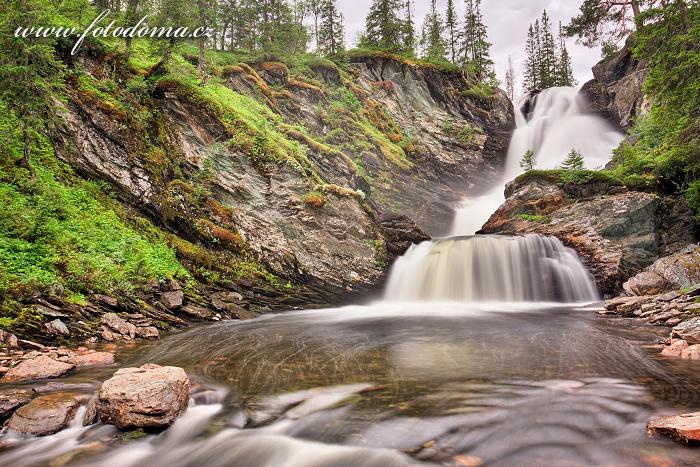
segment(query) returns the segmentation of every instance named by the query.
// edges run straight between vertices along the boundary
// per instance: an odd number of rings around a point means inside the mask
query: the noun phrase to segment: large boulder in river
[[[664,416],[650,419],[647,425],[647,429],[649,436],[657,434],[667,436],[683,443],[695,445],[700,444],[700,412],[691,413],[672,416]]]
[[[430,239],[430,236],[424,232],[408,217],[404,215],[391,213],[380,215],[379,221],[383,231],[386,242],[386,249],[389,254],[395,257],[402,255],[413,245]]]
[[[659,259],[646,269],[623,284],[624,290],[633,295],[644,295],[659,294],[667,291],[680,289],[700,283],[700,245],[690,245],[677,253]]]
[[[600,176],[584,183],[564,183],[556,172],[534,171],[519,177],[506,187],[506,200],[491,217],[483,228],[483,233],[518,235],[533,233],[558,237],[566,245],[574,248],[595,277],[599,287],[605,294],[612,295],[620,291],[623,281],[635,275],[658,259],[681,250],[695,241],[693,216],[684,199],[660,196],[655,194],[630,190]]]
[[[43,436],[55,433],[66,427],[72,420],[80,404],[80,396],[71,393],[57,392],[40,396],[18,409],[10,419],[7,425],[9,429],[25,434],[30,434],[36,436]]]
[[[75,365],[68,363],[58,361],[44,355],[40,355],[32,359],[24,361],[15,367],[10,369],[3,377],[0,381],[4,383],[26,381],[57,377],[62,375],[73,369]]]
[[[102,386],[99,394],[98,413],[103,422],[115,425],[122,429],[140,428],[149,429],[162,429],[168,427],[187,407],[190,394],[190,381],[183,368],[151,364],[147,364],[137,368],[126,368],[118,370],[111,379],[107,380]]]
[[[672,337],[682,339],[689,344],[700,344],[700,317],[694,317],[675,326],[671,332]]]

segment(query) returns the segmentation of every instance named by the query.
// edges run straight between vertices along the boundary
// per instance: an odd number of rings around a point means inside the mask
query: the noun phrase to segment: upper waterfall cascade
[[[516,109],[516,127],[508,151],[503,177],[491,190],[479,196],[465,199],[456,213],[452,231],[453,238],[423,243],[413,247],[393,265],[384,297],[389,300],[506,301],[535,301],[580,302],[597,300],[598,294],[593,279],[572,249],[567,248],[556,238],[529,235],[524,237],[473,236],[504,201],[505,184],[521,173],[520,161],[525,151],[532,150],[535,154],[537,169],[557,168],[573,148],[583,155],[587,168],[602,168],[623,136],[601,118],[590,113],[586,103],[575,88],[552,88],[520,100]]]

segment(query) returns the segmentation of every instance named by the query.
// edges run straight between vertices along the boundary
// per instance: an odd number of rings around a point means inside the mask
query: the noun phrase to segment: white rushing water
[[[533,150],[537,169],[558,168],[573,148],[583,155],[587,168],[596,169],[604,166],[623,137],[604,120],[588,111],[587,104],[575,88],[550,88],[531,98],[526,97],[516,104],[516,127],[509,146],[503,177],[492,189],[480,196],[464,200],[455,215],[451,239],[423,243],[412,247],[392,268],[385,294],[387,300],[524,301],[580,302],[596,300],[598,296],[592,277],[581,263],[574,251],[566,247],[557,239],[537,236],[517,237],[485,236],[463,237],[474,235],[505,200],[504,193],[505,184],[521,173],[520,160],[526,151]],[[530,98],[528,115],[522,111]]]
[[[522,109],[528,98],[527,96],[515,104],[516,129],[513,134],[508,151],[503,178],[490,190],[480,196],[465,199],[456,212],[451,234],[454,236],[471,235],[478,231],[488,219],[505,200],[503,192],[507,183],[523,172],[520,166],[520,160],[527,150],[532,150],[535,154],[537,169],[550,169],[559,167],[570,151],[575,149],[584,156],[586,167],[592,169],[601,168],[610,160],[613,150],[623,138],[623,134],[617,131],[605,120],[589,112],[587,103],[575,88],[549,88],[535,96],[530,107],[534,106],[529,116],[523,114]]]

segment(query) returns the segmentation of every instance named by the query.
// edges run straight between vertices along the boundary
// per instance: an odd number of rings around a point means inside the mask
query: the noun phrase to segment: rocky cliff
[[[467,193],[485,189],[501,167],[514,121],[512,105],[502,91],[477,88],[457,72],[381,54],[351,54],[343,64],[310,57],[295,63],[273,60],[244,62],[225,55],[207,64],[207,80],[201,80],[188,53],[174,54],[168,63],[145,65],[143,59],[96,47],[66,61],[68,66],[67,97],[58,102],[59,117],[51,136],[56,155],[83,178],[98,181],[105,195],[117,201],[133,228],[166,241],[192,276],[190,280],[150,282],[134,294],[117,300],[95,289],[83,290],[88,302],[74,303],[55,288],[17,299],[39,313],[24,335],[88,335],[101,324],[103,337],[133,337],[143,328],[221,317],[246,317],[265,310],[346,302],[350,294],[372,291],[381,281],[391,261],[413,243],[447,231],[454,205]],[[124,323],[99,323],[104,312],[117,312]],[[61,322],[43,327],[44,315]],[[89,323],[77,332],[75,322]]]
[[[661,257],[674,253],[695,241],[693,233],[693,215],[684,200],[645,192],[632,191],[599,174],[585,181],[564,182],[559,171],[525,173],[506,187],[506,201],[492,216],[483,229],[484,233],[517,235],[527,233],[555,236],[568,246],[574,248],[595,277],[601,291],[608,296],[618,293],[624,281],[638,273]]]
[[[630,36],[622,49],[613,55],[596,64],[592,69],[594,78],[583,85],[580,92],[589,100],[592,111],[596,112],[618,127],[625,130],[629,129],[633,124],[635,117],[648,111],[649,103],[646,99],[642,90],[642,85],[648,73],[648,68],[645,63],[641,63],[635,59],[631,51],[632,43],[632,36]]]

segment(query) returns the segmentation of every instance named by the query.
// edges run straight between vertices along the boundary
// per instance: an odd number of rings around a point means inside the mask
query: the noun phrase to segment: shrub
[[[310,206],[316,208],[321,208],[326,205],[327,200],[324,194],[318,191],[313,191],[306,194],[302,197],[302,201],[305,205]]]

